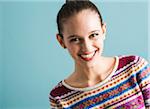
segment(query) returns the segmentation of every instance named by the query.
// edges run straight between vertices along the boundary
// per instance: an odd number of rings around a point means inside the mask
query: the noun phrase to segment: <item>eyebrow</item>
[[[81,37],[81,36],[74,34],[67,37],[69,38],[66,39],[70,39],[76,37]],[[90,34],[96,32],[100,32],[100,30],[94,30],[90,32],[88,33]]]
[[[68,36],[67,40],[68,39],[74,38],[77,37],[81,37],[78,35],[74,35],[76,34]]]
[[[96,30],[89,32],[90,34],[94,32],[100,32],[100,30]]]

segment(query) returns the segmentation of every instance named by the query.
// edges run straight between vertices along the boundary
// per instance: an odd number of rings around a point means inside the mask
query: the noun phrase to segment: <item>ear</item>
[[[103,23],[102,26],[103,36],[105,40],[106,34],[106,23]]]
[[[64,48],[66,48],[63,37],[58,34],[56,34],[57,41],[58,41],[60,45]]]

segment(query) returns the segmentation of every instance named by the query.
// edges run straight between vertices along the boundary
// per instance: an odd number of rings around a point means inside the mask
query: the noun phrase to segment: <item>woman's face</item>
[[[61,45],[66,47],[77,65],[92,65],[97,62],[99,58],[100,59],[102,51],[103,51],[103,43],[105,36],[105,34],[104,36],[106,30],[105,25],[101,26],[101,23],[98,15],[96,12],[89,10],[84,10],[71,17],[64,23],[63,28],[64,28],[63,33],[63,39],[58,36],[57,37],[57,38]]]

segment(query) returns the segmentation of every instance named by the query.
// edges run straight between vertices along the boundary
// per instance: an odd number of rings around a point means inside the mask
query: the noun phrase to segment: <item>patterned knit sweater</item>
[[[98,84],[94,86],[85,88],[78,88],[72,87],[67,84],[66,84],[64,80],[58,83],[58,84],[55,88],[54,87],[50,93],[49,100],[50,98],[50,104],[52,109],[104,109],[145,109],[145,107],[150,107],[150,64],[144,59],[138,56],[116,56],[116,61],[115,66],[112,72],[105,80]]]

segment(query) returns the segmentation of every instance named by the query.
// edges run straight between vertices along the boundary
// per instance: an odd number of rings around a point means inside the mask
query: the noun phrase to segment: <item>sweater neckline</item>
[[[93,86],[83,88],[79,88],[68,85],[65,81],[66,80],[62,80],[62,84],[69,89],[79,91],[86,91],[94,89],[101,86],[107,82],[114,74],[116,71],[118,67],[119,61],[119,57],[117,56],[115,56],[115,64],[112,71],[108,77],[99,83]]]

